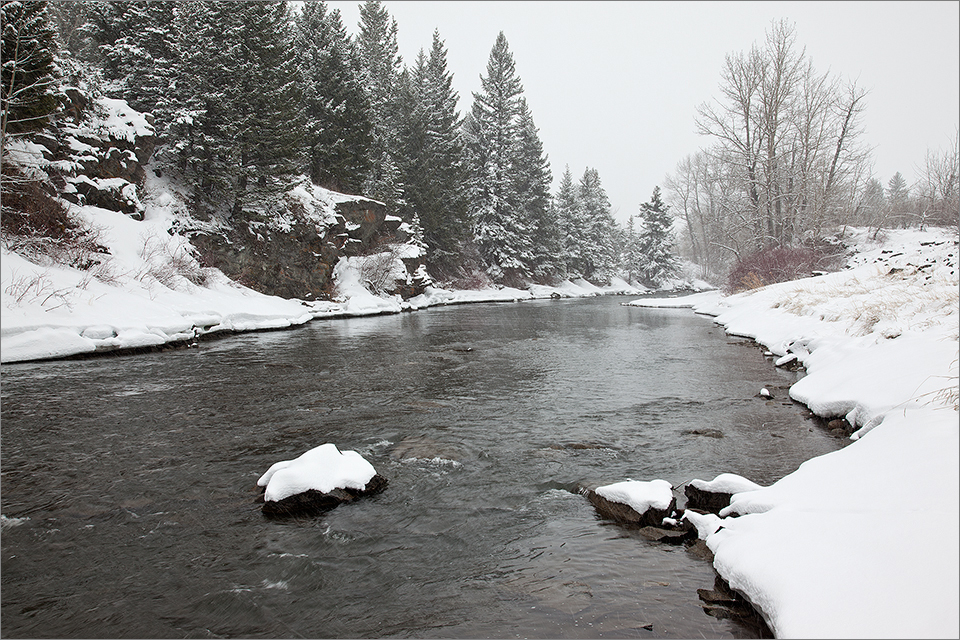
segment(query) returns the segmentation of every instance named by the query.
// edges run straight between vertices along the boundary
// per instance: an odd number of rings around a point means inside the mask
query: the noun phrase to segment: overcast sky
[[[817,70],[856,81],[869,92],[863,120],[865,142],[873,147],[874,175],[885,184],[897,170],[912,184],[928,150],[946,149],[960,126],[960,2],[518,2],[385,1],[384,5],[397,22],[400,53],[405,64],[413,64],[419,49],[429,50],[434,29],[438,29],[445,44],[462,115],[470,109],[498,32],[505,34],[554,175],[554,188],[567,164],[576,181],[588,166],[596,168],[618,219],[625,222],[684,157],[711,143],[697,134],[694,121],[697,105],[717,98],[725,54],[744,51],[763,40],[772,20],[786,18],[795,24],[798,40]],[[327,5],[340,10],[348,33],[358,32],[360,1],[330,1]]]

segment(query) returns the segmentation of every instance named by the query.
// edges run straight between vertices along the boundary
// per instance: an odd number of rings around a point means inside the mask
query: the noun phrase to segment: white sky
[[[684,157],[711,143],[696,134],[694,121],[697,106],[717,96],[724,56],[762,42],[773,19],[786,18],[795,23],[798,46],[805,47],[817,70],[853,80],[870,91],[863,120],[865,142],[874,148],[874,175],[885,184],[897,170],[912,184],[928,150],[946,149],[960,126],[960,2],[526,2],[384,1],[384,5],[397,22],[400,52],[405,64],[412,64],[420,48],[428,50],[435,27],[445,43],[462,116],[470,107],[499,30],[506,36],[554,176],[555,187],[567,163],[576,181],[588,165],[597,169],[618,219],[625,222]],[[348,33],[357,33],[360,1],[328,1],[329,6],[340,10]]]

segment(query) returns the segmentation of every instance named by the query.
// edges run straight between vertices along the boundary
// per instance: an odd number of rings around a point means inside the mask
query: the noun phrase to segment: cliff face
[[[190,240],[202,265],[219,269],[234,281],[266,294],[310,300],[329,297],[334,293],[333,270],[340,258],[373,255],[410,243],[408,228],[381,203],[361,197],[344,195],[307,184],[298,187],[271,202],[257,204],[255,212],[244,212],[226,220],[196,219],[189,215],[176,220],[169,233],[180,233]],[[158,142],[149,116],[132,110],[123,100],[92,99],[71,87],[62,93],[63,108],[52,127],[34,136],[28,148],[30,163],[43,169],[63,199],[77,205],[89,205],[120,212],[142,221],[148,198],[148,170],[159,176],[161,171],[150,164]],[[423,252],[403,250],[406,276],[385,284],[378,293],[396,293],[408,297],[422,293],[425,283],[421,259],[408,257]]]
[[[410,238],[399,218],[388,215],[385,205],[372,200],[339,194],[314,187],[301,187],[283,201],[283,211],[265,216],[244,215],[229,226],[212,231],[197,229],[186,234],[197,249],[204,265],[218,268],[235,281],[267,294],[308,300],[333,297],[333,268],[341,258],[377,254],[393,246],[406,244]],[[423,292],[424,283],[411,285],[408,277],[389,284],[382,293],[399,294],[409,297]],[[408,275],[415,273],[422,263],[418,258],[404,261]]]

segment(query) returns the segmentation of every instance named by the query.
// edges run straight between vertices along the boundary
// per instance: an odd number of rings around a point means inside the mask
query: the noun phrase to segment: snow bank
[[[866,230],[855,230],[847,240],[857,249],[843,272],[774,285],[728,297],[715,294],[691,296],[692,310],[711,315],[730,333],[758,340],[777,358],[789,355],[804,365],[807,374],[791,387],[790,395],[824,417],[843,416],[859,429],[849,447],[811,460],[769,487],[738,489],[721,518],[686,514],[714,553],[716,570],[760,610],[777,637],[960,637],[960,420],[957,413],[958,375],[958,291],[956,230],[889,231],[881,242],[873,242]],[[639,306],[673,305],[674,300],[640,300],[629,303]],[[922,522],[931,523],[939,537],[917,536]]]
[[[258,486],[265,487],[264,501],[279,501],[285,498],[311,490],[328,493],[336,489],[350,489],[363,490],[376,473],[374,467],[358,453],[354,451],[339,451],[334,443],[326,443],[304,453],[296,459],[278,462],[272,465],[258,480]]]

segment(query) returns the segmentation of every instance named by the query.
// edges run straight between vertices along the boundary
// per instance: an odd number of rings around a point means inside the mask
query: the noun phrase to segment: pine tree
[[[487,263],[489,272],[495,279],[527,277],[533,260],[531,235],[534,225],[524,215],[512,173],[517,166],[515,153],[519,138],[518,121],[521,111],[522,85],[515,71],[515,64],[504,34],[500,32],[489,57],[486,77],[481,77],[481,93],[475,93],[468,131],[474,168],[473,201],[474,237],[482,259]]]
[[[583,208],[568,164],[561,177],[557,193],[552,200],[560,238],[560,255],[563,261],[563,265],[560,275],[574,278],[582,277],[586,269],[586,263],[583,256],[585,244],[583,237],[583,233],[585,226],[583,219]]]
[[[2,84],[0,108],[2,139],[0,150],[1,156],[8,135],[38,130],[46,126],[58,106],[55,94],[57,82],[55,60],[57,53],[56,33],[47,14],[47,1],[4,1],[0,10],[2,17]]]
[[[186,2],[177,12],[180,57],[179,92],[180,109],[176,115],[178,140],[175,148],[191,178],[203,203],[216,209],[228,208],[232,215],[238,215],[246,203],[255,202],[289,187],[296,175],[299,158],[299,83],[292,51],[287,3],[281,1],[248,3]]]
[[[447,70],[446,50],[439,34],[435,30],[429,57],[421,50],[413,70],[404,72],[401,83],[400,136],[404,191],[404,199],[408,207],[418,214],[428,252],[427,259],[430,265],[442,272],[450,272],[460,261],[469,232],[468,215],[468,169],[460,127],[461,121],[457,108],[458,97],[452,86],[452,74]]]
[[[86,21],[80,30],[84,44],[81,55],[102,69],[107,96],[126,100],[134,109],[153,114],[158,132],[164,132],[176,107],[176,97],[171,90],[176,84],[177,55],[174,28],[174,14],[176,3],[163,0],[149,0],[142,2],[113,1],[92,2],[86,13]],[[76,48],[80,39],[80,34],[70,34]],[[70,16],[69,11],[61,16]]]
[[[351,47],[338,10],[330,11],[323,1],[311,0],[305,3],[296,21],[294,43],[303,84],[304,99],[303,103],[304,139],[306,147],[307,172],[314,183],[336,191],[359,194],[364,179],[371,167],[370,155],[372,140],[372,127],[369,116],[370,107],[351,59]]]
[[[549,164],[526,100],[521,98],[517,123],[518,137],[514,153],[512,177],[521,215],[532,225],[531,248],[532,256],[531,267],[533,274],[542,280],[547,281],[560,270],[558,263],[560,241],[559,232],[550,203],[550,187],[552,180]]]
[[[370,153],[371,169],[364,184],[364,194],[383,202],[393,211],[400,211],[403,207],[403,187],[397,152],[395,148],[397,133],[398,86],[402,69],[402,63],[397,42],[397,24],[378,0],[367,0],[360,8],[360,32],[357,41],[357,52],[362,81],[369,101],[373,138]]]
[[[617,259],[614,231],[616,226],[607,195],[601,184],[599,173],[596,169],[587,167],[579,183],[579,198],[582,209],[582,223],[583,261],[585,265],[584,278],[605,282],[614,275]]]
[[[657,288],[667,280],[676,276],[679,272],[679,263],[673,251],[673,244],[671,230],[673,219],[668,210],[670,208],[662,202],[660,189],[658,185],[654,189],[650,202],[640,204],[640,216],[643,227],[640,233],[637,248],[641,262],[637,267],[638,277],[641,283],[652,288]]]

